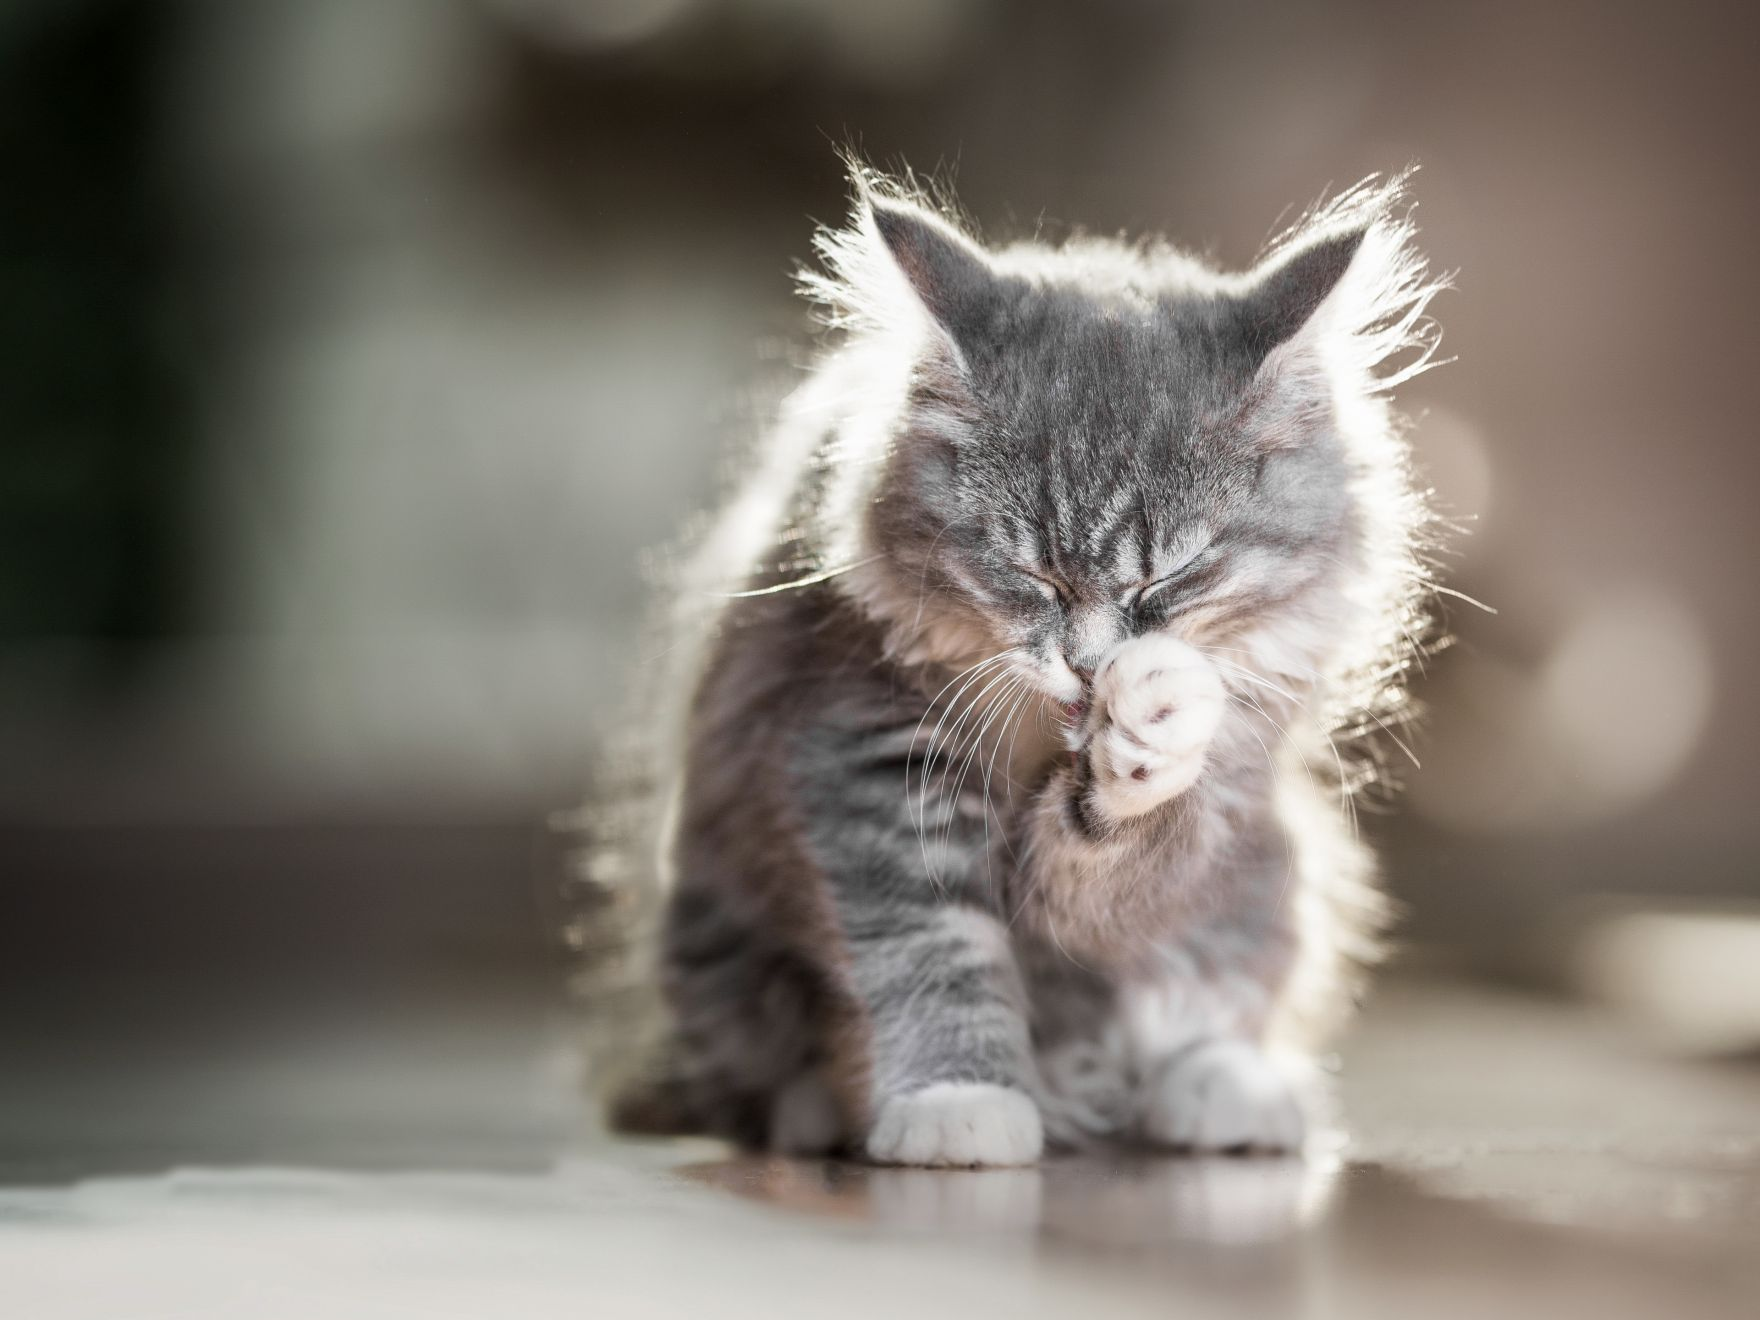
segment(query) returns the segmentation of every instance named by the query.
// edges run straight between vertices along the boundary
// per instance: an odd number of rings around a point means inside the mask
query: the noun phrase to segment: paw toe
[[[1042,1121],[1033,1101],[1024,1093],[1000,1086],[971,1083],[942,1083],[883,1102],[867,1141],[868,1156],[878,1163],[932,1166],[998,1166],[1030,1164],[1038,1159],[1043,1147]]]
[[[1197,1151],[1292,1151],[1301,1148],[1306,1132],[1306,1117],[1297,1087],[1287,1071],[1247,1042],[1215,1041],[1194,1048],[1170,1061],[1148,1087],[1141,1116],[1146,1137],[1159,1144]]]

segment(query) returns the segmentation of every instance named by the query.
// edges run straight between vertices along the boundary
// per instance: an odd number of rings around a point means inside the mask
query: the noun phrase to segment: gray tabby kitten
[[[1299,1148],[1312,1119],[1302,1060],[1349,1005],[1352,966],[1371,957],[1379,910],[1348,802],[1374,769],[1336,746],[1402,715],[1401,681],[1424,629],[1418,538],[1426,519],[1387,391],[1429,363],[1436,339],[1424,308],[1435,293],[1392,185],[1363,185],[1303,219],[1248,273],[1223,273],[1167,246],[1086,239],[985,249],[907,188],[859,171],[852,225],[818,237],[822,268],[802,278],[832,326],[831,344],[784,410],[756,471],[697,555],[696,586],[724,582],[715,617],[696,628],[666,842],[670,878],[660,955],[672,1031],[662,1067],[616,1106],[626,1130],[703,1130],[787,1152],[855,1150],[878,1162],[929,1165],[1028,1164],[1045,1148],[1120,1139],[1174,1149],[1284,1151]]]

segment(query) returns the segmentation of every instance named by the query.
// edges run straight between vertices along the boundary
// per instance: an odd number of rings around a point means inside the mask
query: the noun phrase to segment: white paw
[[[1126,641],[1114,650],[1096,675],[1093,697],[1084,727],[1098,807],[1114,819],[1144,814],[1189,788],[1202,772],[1209,747],[1226,708],[1226,692],[1217,669],[1200,651],[1168,634],[1151,634]]]
[[[1035,1102],[1024,1093],[1005,1087],[979,1083],[940,1083],[882,1101],[867,1142],[868,1157],[878,1163],[929,1166],[982,1166],[1035,1164],[1043,1149],[1042,1123]]]
[[[1198,1044],[1174,1056],[1147,1083],[1143,1092],[1141,1120],[1145,1137],[1155,1143],[1198,1151],[1248,1150],[1274,1152],[1300,1150],[1308,1123],[1298,1087],[1290,1073],[1250,1042],[1217,1039]]]

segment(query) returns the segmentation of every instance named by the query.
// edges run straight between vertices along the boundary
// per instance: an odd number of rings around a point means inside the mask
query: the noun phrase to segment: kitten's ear
[[[866,203],[876,234],[925,309],[960,344],[981,331],[988,321],[994,305],[996,275],[982,251],[948,224],[914,205],[871,196]]]
[[[1257,351],[1263,357],[1292,339],[1309,323],[1338,286],[1362,247],[1370,226],[1365,222],[1323,234],[1292,252],[1276,258],[1257,278],[1246,297],[1247,324]]]
[[[1275,413],[1311,405],[1316,399],[1382,395],[1434,365],[1441,333],[1426,311],[1432,299],[1450,285],[1447,276],[1433,276],[1417,247],[1409,210],[1402,213],[1406,173],[1386,181],[1370,178],[1316,209],[1238,287],[1235,298],[1244,358],[1254,374],[1267,443],[1286,443],[1302,429],[1278,422]]]

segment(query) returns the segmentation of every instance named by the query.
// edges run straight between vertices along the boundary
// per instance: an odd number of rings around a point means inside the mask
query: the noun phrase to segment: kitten
[[[1349,800],[1375,768],[1336,746],[1403,716],[1401,680],[1426,628],[1418,544],[1427,518],[1386,393],[1432,360],[1431,280],[1400,208],[1402,182],[1362,185],[1302,219],[1250,272],[1225,274],[1167,246],[1087,239],[986,249],[909,188],[859,170],[850,227],[818,236],[821,266],[801,278],[832,328],[824,355],[784,408],[755,473],[698,553],[696,582],[727,582],[712,618],[679,623],[689,670],[665,846],[669,876],[660,952],[671,1035],[656,1073],[622,1096],[613,1119],[626,1130],[700,1130],[787,1152],[849,1150],[887,1164],[1004,1165],[1034,1162],[1045,1147],[1120,1140],[1186,1150],[1297,1150],[1313,1118],[1302,1060],[1340,1019],[1381,918]]]

